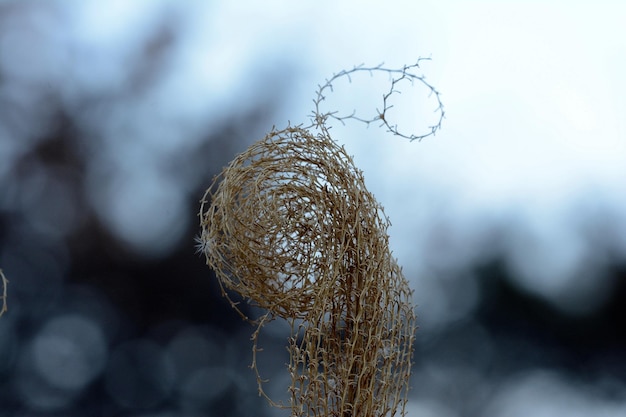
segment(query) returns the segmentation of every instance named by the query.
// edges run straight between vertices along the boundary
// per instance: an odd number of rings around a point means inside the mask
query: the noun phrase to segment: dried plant
[[[427,82],[425,76],[415,74],[411,71],[419,68],[420,63],[431,58],[419,58],[416,63],[399,69],[384,68],[382,64],[375,67],[365,67],[361,65],[335,74],[322,85],[319,85],[314,102],[315,108],[312,117],[314,126],[319,127],[326,126],[328,119],[338,120],[343,123],[347,120],[354,120],[364,123],[368,126],[372,123],[378,123],[394,135],[411,140],[420,140],[435,134],[440,129],[445,113],[440,93],[436,90],[434,86]],[[388,74],[390,78],[390,86],[388,91],[382,95],[382,110],[376,109],[376,113],[372,116],[368,117],[358,114],[354,111],[346,115],[340,115],[337,111],[325,112],[321,111],[321,104],[326,99],[325,95],[327,91],[333,92],[333,83],[336,79],[347,77],[351,82],[351,76],[359,72],[365,72],[371,75],[377,72],[383,72]],[[401,93],[398,86],[403,80],[412,84],[419,83],[423,85],[436,100],[437,105],[434,110],[438,115],[436,123],[428,127],[428,132],[421,134],[405,134],[399,130],[397,124],[393,124],[388,120],[387,113],[393,106],[391,102],[394,95]]]
[[[8,281],[3,273],[2,269],[0,269],[0,280],[2,284],[2,296],[0,296],[2,300],[2,304],[0,308],[0,317],[6,312],[8,311],[7,304],[6,305],[7,295],[7,289]]]
[[[385,71],[400,76],[393,80],[390,92],[384,96],[384,107],[378,118],[394,133],[412,140],[427,136],[403,136],[385,120],[387,102],[398,79],[416,77],[407,73],[415,65],[396,72],[379,67],[366,69],[359,66],[336,75],[318,89],[312,126],[290,126],[281,130],[273,130],[234,159],[214,180],[201,201],[200,215],[202,231],[198,242],[209,266],[216,272],[223,294],[243,317],[259,326],[253,334],[253,368],[257,375],[260,393],[265,396],[256,360],[259,334],[264,324],[277,317],[287,320],[291,326],[289,371],[291,376],[290,404],[270,402],[276,406],[290,408],[292,416],[375,417],[405,413],[416,321],[410,288],[389,248],[388,221],[382,207],[366,189],[362,172],[356,168],[351,157],[330,136],[326,123],[328,118],[343,120],[350,118],[371,123],[354,115],[341,118],[333,113],[321,113],[319,107],[325,89],[330,88],[333,80],[356,71]],[[230,290],[266,311],[257,321],[248,319],[229,294]]]

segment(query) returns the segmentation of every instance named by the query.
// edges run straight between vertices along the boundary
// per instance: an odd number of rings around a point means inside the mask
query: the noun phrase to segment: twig
[[[9,281],[8,280],[3,273],[2,269],[0,269],[0,278],[2,282],[2,296],[0,297],[2,300],[2,305],[0,308],[0,317],[6,312],[8,311],[6,300],[7,300],[7,286]]]
[[[381,122],[380,126],[385,126],[388,132],[411,141],[420,140],[435,134],[441,127],[445,114],[440,92],[431,84],[427,82],[425,76],[414,74],[414,70],[419,68],[420,63],[431,58],[419,58],[415,64],[405,66],[399,69],[385,68],[382,63],[374,67],[366,67],[362,64],[349,70],[343,70],[335,74],[322,85],[318,85],[314,102],[315,108],[312,118],[314,126],[319,128],[325,126],[329,118],[339,121],[343,124],[350,119],[364,123],[368,126],[375,122]],[[326,99],[325,90],[333,91],[333,82],[345,76],[351,82],[351,75],[360,72],[369,72],[371,76],[377,71],[387,72],[391,78],[389,90],[382,97],[383,101],[382,110],[377,110],[376,115],[370,118],[359,116],[354,110],[350,115],[340,116],[337,111],[329,112],[322,112],[321,103]],[[429,90],[430,96],[434,96],[437,102],[437,107],[433,110],[439,115],[436,123],[428,127],[428,132],[422,134],[404,133],[399,130],[397,124],[392,124],[387,117],[387,112],[394,106],[390,103],[392,95],[401,93],[396,84],[404,80],[408,80],[413,84],[416,80]]]

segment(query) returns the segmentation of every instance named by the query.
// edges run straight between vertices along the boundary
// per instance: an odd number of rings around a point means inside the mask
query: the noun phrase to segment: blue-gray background
[[[410,417],[503,416],[621,416],[626,414],[626,127],[623,116],[626,112],[626,7],[617,2],[358,1],[51,1],[0,1],[0,266],[9,279],[9,312],[0,319],[0,416],[276,416],[289,414],[269,407],[257,394],[251,362],[250,328],[221,299],[213,274],[194,252],[198,201],[214,175],[237,153],[273,127],[308,122],[317,85],[334,73],[360,64],[398,67],[432,56],[419,70],[441,92],[447,113],[441,133],[414,144],[357,123],[333,126],[333,136],[348,149],[392,221],[391,245],[413,287],[420,321],[408,413]],[[326,110],[373,112],[379,107],[389,79],[365,74],[338,82],[324,105]],[[435,120],[433,98],[417,86],[406,85],[389,114],[402,130],[420,132]],[[287,329],[276,321],[265,332],[262,371],[270,380],[266,389],[277,398],[285,398]]]

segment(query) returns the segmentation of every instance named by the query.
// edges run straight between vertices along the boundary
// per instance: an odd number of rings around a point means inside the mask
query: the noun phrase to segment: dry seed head
[[[253,363],[261,395],[265,395],[256,362],[258,336],[264,324],[276,317],[287,319],[291,326],[289,371],[291,376],[290,405],[270,403],[291,409],[291,416],[375,417],[405,415],[413,345],[416,327],[411,291],[389,248],[387,230],[389,223],[377,201],[366,189],[362,175],[346,152],[331,139],[327,125],[328,120],[355,120],[366,124],[379,123],[396,136],[418,141],[439,131],[445,114],[439,93],[423,76],[412,73],[424,59],[420,58],[415,64],[398,69],[359,66],[339,72],[317,88],[310,126],[273,130],[234,159],[214,181],[202,198],[200,213],[202,232],[197,247],[217,274],[223,294],[243,317],[247,318],[229,297],[228,289],[269,312],[254,322],[259,326],[253,334]],[[384,72],[390,75],[390,88],[382,97],[382,108],[372,118],[351,112],[343,116],[334,111],[322,112],[321,105],[335,80],[358,72]],[[424,85],[436,100],[438,118],[426,133],[419,135],[400,132],[385,116],[402,80]]]
[[[320,133],[315,136],[299,126],[271,132],[235,158],[214,181],[203,197],[200,213],[202,232],[198,248],[206,255],[207,263],[216,273],[227,298],[229,289],[269,312],[258,323],[259,327],[253,336],[255,356],[258,333],[269,317],[281,317],[291,322],[292,334],[290,345],[291,400],[290,407],[294,416],[374,416],[395,415],[398,409],[404,414],[415,326],[415,318],[408,284],[389,249],[387,230],[388,222],[381,207],[365,186],[363,176],[344,149],[334,142],[325,128],[318,126]]]

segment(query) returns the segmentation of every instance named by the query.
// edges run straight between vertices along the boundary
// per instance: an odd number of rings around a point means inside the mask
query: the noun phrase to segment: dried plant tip
[[[206,256],[210,250],[211,246],[211,242],[207,239],[205,239],[201,234],[200,236],[196,236],[194,237],[195,247],[195,253],[198,254],[203,254]]]
[[[329,119],[337,120],[343,123],[347,120],[355,120],[368,126],[372,123],[378,123],[386,128],[389,133],[412,141],[417,140],[419,141],[429,136],[435,135],[441,127],[445,114],[444,106],[441,100],[441,93],[431,84],[427,81],[424,75],[415,74],[415,70],[419,69],[421,62],[430,60],[430,58],[419,58],[415,64],[402,67],[398,69],[384,67],[383,64],[373,67],[357,66],[349,70],[343,70],[334,75],[323,84],[318,86],[314,103],[315,107],[312,118],[313,126],[319,127],[326,126]],[[389,88],[382,96],[382,110],[377,110],[375,114],[369,117],[353,112],[346,115],[341,115],[334,111],[325,112],[321,110],[322,103],[326,98],[327,91],[333,91],[333,83],[339,79],[346,78],[351,81],[351,76],[360,72],[365,72],[371,74],[378,72],[388,73],[390,77]],[[433,110],[436,114],[436,122],[427,129],[426,133],[419,134],[400,131],[397,124],[393,123],[386,113],[393,107],[391,103],[393,95],[401,93],[398,86],[402,81],[408,81],[412,84],[418,83],[422,85],[436,101],[436,105]]]
[[[294,416],[373,416],[394,415],[400,408],[403,415],[410,373],[415,321],[409,286],[389,249],[387,230],[389,223],[380,205],[366,188],[362,174],[342,147],[338,146],[322,125],[321,133],[315,136],[299,126],[271,132],[234,159],[214,181],[202,200],[200,213],[202,232],[197,248],[206,255],[207,263],[216,273],[225,296],[232,290],[270,312],[256,323],[259,327],[253,336],[255,356],[258,350],[256,342],[260,329],[270,316],[282,317],[291,323],[292,333],[290,346],[291,402],[289,406]],[[252,365],[256,370],[256,355]]]
[[[413,73],[423,59],[399,69],[357,67],[337,73],[317,89],[311,125],[274,130],[234,159],[213,182],[202,199],[200,213],[202,233],[196,240],[198,252],[204,253],[209,266],[215,270],[223,294],[243,317],[247,319],[230,298],[227,289],[269,312],[254,322],[259,326],[253,334],[253,363],[260,391],[274,405],[291,408],[291,416],[346,417],[394,416],[398,411],[404,416],[416,326],[411,290],[389,248],[387,230],[389,223],[380,205],[366,189],[363,177],[343,148],[331,139],[326,123],[330,119],[380,123],[395,135],[415,141],[433,135],[440,129],[444,114],[439,92],[421,76]],[[290,405],[277,404],[265,395],[257,366],[258,338],[263,325],[275,317],[281,317],[289,321],[292,333],[289,340],[291,387]],[[390,89],[383,97],[382,110],[370,119],[356,114],[341,117],[335,112],[322,112],[320,106],[335,80],[361,71],[384,72],[390,74]],[[403,80],[424,84],[437,101],[438,120],[425,135],[403,134],[387,118],[391,96],[399,92],[396,85]]]

